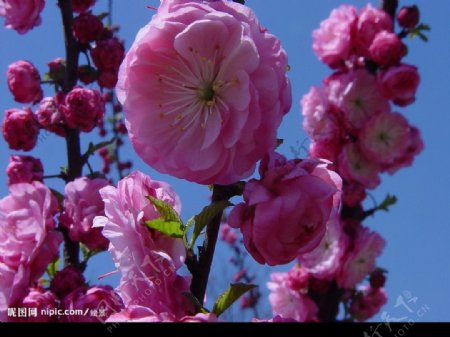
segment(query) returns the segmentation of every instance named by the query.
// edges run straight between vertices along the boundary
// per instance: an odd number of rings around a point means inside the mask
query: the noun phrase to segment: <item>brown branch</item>
[[[193,277],[190,289],[193,295],[198,299],[200,303],[203,303],[206,291],[209,276],[213,259],[221,222],[223,212],[221,212],[216,216],[207,224],[205,238],[203,246],[199,247],[199,257],[198,262],[192,251],[188,253],[187,259],[186,263]],[[243,186],[244,183],[240,182],[235,184],[226,186],[218,185],[214,185],[211,203],[230,199],[231,197],[242,194]]]
[[[380,7],[390,15],[394,21],[395,22],[396,13],[399,3],[399,1],[397,0],[381,0],[381,2]]]
[[[66,59],[66,68],[62,88],[65,93],[69,92],[73,89],[77,82],[77,76],[79,49],[78,44],[72,33],[73,14],[72,5],[70,0],[58,0],[58,5],[60,9],[64,31]],[[66,137],[65,135],[68,160],[67,175],[67,181],[71,181],[82,175],[82,169],[83,165],[81,153],[79,130],[66,128]],[[66,230],[62,230],[64,236],[65,244],[64,255],[65,265],[72,265],[79,266],[79,244],[71,240]]]

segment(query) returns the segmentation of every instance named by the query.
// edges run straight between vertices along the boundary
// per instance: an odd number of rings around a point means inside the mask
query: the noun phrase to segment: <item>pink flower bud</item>
[[[60,109],[69,127],[73,128],[77,128],[85,132],[89,132],[102,120],[105,110],[105,103],[100,92],[96,90],[92,90],[83,88],[75,88],[66,96],[63,104]]]
[[[82,13],[86,11],[96,3],[96,0],[71,0],[72,4],[72,8],[74,12],[78,13]]]
[[[48,63],[49,71],[49,77],[53,80],[57,82],[61,82],[64,78],[65,68],[65,60],[61,58],[56,58]]]
[[[117,70],[115,71],[110,71],[112,72],[106,71],[100,72],[99,76],[98,77],[98,82],[99,86],[105,88],[109,89],[113,89],[116,85],[118,80]]]
[[[87,13],[83,13],[73,19],[73,30],[74,36],[78,39],[81,44],[87,44],[98,39],[102,32],[103,28],[103,24],[100,19],[96,16],[89,12]]]
[[[87,85],[92,83],[96,80],[98,75],[96,69],[88,65],[81,65],[83,66],[79,66],[77,73],[78,76],[81,82]]]
[[[416,66],[402,64],[396,67],[392,67],[380,73],[378,79],[381,87],[381,91],[386,98],[393,100],[394,104],[403,107],[412,104],[415,100],[416,91],[420,83],[420,77]]]
[[[35,115],[39,124],[47,130],[53,132],[58,135],[63,137],[65,134],[64,123],[63,118],[61,114],[58,110],[57,105],[59,100],[63,99],[62,93],[58,93],[56,97],[47,97],[42,100],[39,107],[35,112]]]
[[[37,26],[39,26],[42,20],[40,14],[45,5],[45,0],[1,0],[0,16],[5,16],[5,27],[9,29],[14,29],[20,34],[24,34],[31,29]]]
[[[31,156],[26,156],[14,155],[10,157],[10,161],[8,165],[6,170],[8,178],[8,185],[19,183],[30,183],[33,181],[42,181],[43,177],[43,167],[40,159],[35,158]]]
[[[24,318],[17,319],[17,321],[22,322],[56,322],[58,318],[57,315],[52,316],[48,315],[42,314],[42,311],[44,311],[58,308],[58,301],[55,295],[50,291],[46,291],[41,288],[30,288],[26,297],[22,299],[18,307],[23,308],[31,308],[36,309],[36,316],[28,315]]]
[[[110,38],[110,39],[99,41],[96,45],[91,51],[91,55],[94,63],[100,71],[105,72],[117,72],[118,69],[124,57],[125,53],[123,43],[116,38]]]
[[[370,4],[362,9],[359,18],[357,26],[356,41],[356,45],[358,48],[359,53],[363,56],[368,57],[369,55],[368,50],[373,41],[373,40],[378,33],[384,30],[391,32],[393,31],[393,23],[391,18],[386,12],[381,9],[374,7]]]
[[[8,85],[10,90],[13,95],[15,100],[20,103],[37,103],[43,98],[43,92],[40,83],[40,76],[38,71],[33,64],[27,61],[18,61],[9,65],[6,73]]]
[[[371,273],[369,281],[372,288],[376,288],[375,289],[384,287],[386,279],[386,277],[381,269],[376,269],[375,271]]]
[[[16,150],[30,151],[35,147],[39,133],[39,125],[31,109],[27,108],[23,110],[14,108],[6,111],[3,122],[3,136],[11,149]]]
[[[64,309],[73,310],[81,310],[84,312],[88,311],[86,316],[80,315],[66,316],[62,318],[68,322],[105,322],[109,316],[122,310],[123,306],[123,302],[111,286],[95,286],[88,289],[81,287],[75,290],[62,300],[61,304]]]
[[[85,285],[85,280],[83,274],[76,268],[72,266],[67,266],[62,270],[57,272],[52,280],[50,285],[50,289],[61,299],[76,289],[84,285]]]
[[[381,66],[386,67],[397,65],[400,61],[406,54],[407,50],[406,46],[396,34],[386,31],[382,31],[376,35],[369,49],[371,59],[377,63]]]
[[[374,289],[370,287],[364,287],[361,292],[357,293],[350,306],[349,311],[351,314],[355,316],[358,321],[365,321],[374,316],[381,308],[387,301],[387,296],[383,288],[378,288]]]
[[[400,26],[404,28],[411,29],[417,26],[419,22],[420,18],[420,13],[418,7],[414,5],[415,6],[403,7],[399,10],[399,11],[397,15],[397,19]]]

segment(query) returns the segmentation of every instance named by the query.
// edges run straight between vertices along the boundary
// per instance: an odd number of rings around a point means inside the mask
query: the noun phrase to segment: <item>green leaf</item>
[[[96,144],[94,145],[91,141],[88,146],[88,150],[84,153],[82,157],[85,162],[91,155],[92,155],[97,151],[102,148],[103,148],[112,144],[116,141],[116,138],[114,136],[112,139],[108,141],[104,141]]]
[[[185,234],[186,230],[185,226],[181,223],[177,221],[166,221],[166,220],[162,218],[158,218],[158,219],[147,221],[145,223],[150,229],[154,229],[163,234],[174,238],[183,238]]]
[[[146,198],[150,201],[160,214],[161,218],[165,221],[170,222],[176,222],[180,224],[182,224],[182,222],[178,214],[173,208],[172,206],[163,201],[151,196],[147,196]]]
[[[192,238],[191,237],[190,246],[191,250],[194,245],[196,240],[202,231],[212,219],[221,213],[227,207],[233,205],[227,200],[224,200],[215,202],[208,206],[204,207],[202,211],[198,215],[194,216],[195,225]]]
[[[388,194],[384,200],[377,208],[378,210],[389,211],[389,207],[394,205],[396,204],[398,200],[396,196]]]
[[[219,296],[214,305],[212,312],[218,316],[219,316],[226,310],[238,299],[244,294],[248,291],[256,287],[257,285],[240,283],[230,284],[229,288],[223,293]]]
[[[58,271],[58,268],[60,261],[59,257],[58,259],[50,263],[47,267],[47,274],[49,275],[50,279],[53,279],[55,275]]]

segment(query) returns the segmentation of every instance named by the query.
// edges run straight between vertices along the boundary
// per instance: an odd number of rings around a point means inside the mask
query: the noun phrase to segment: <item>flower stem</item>
[[[73,14],[72,5],[70,0],[58,0],[58,4],[61,13],[65,39],[66,66],[64,80],[62,88],[65,93],[70,92],[76,84],[77,80],[77,76],[79,49],[78,44],[74,37],[72,32]],[[65,136],[68,160],[67,175],[67,181],[72,181],[82,175],[82,169],[83,165],[81,153],[80,139],[79,130],[66,128],[66,136]],[[79,244],[71,240],[66,229],[61,228],[64,238],[65,245],[64,250],[64,257],[65,265],[70,265],[79,266]]]
[[[394,21],[395,23],[395,17],[399,2],[398,0],[381,0],[381,4],[380,7],[389,14]]]
[[[203,304],[204,300],[209,276],[213,259],[223,212],[220,212],[207,224],[205,238],[202,246],[198,247],[199,251],[199,258],[197,263],[192,252],[188,252],[188,261],[186,261],[193,277],[190,289],[193,295],[197,298],[199,302]],[[235,184],[226,186],[220,185],[214,185],[211,203],[227,200],[234,196],[242,194],[243,187],[243,183],[239,182]]]

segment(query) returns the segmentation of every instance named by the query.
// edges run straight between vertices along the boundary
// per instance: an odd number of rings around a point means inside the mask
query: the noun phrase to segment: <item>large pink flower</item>
[[[104,204],[98,190],[110,184],[107,180],[100,178],[90,180],[84,176],[66,184],[64,192],[65,196],[64,203],[64,209],[59,219],[62,226],[66,227],[69,231],[70,238],[75,241],[79,241],[85,244],[91,250],[106,250],[108,247],[108,240],[102,234],[100,228],[92,228],[94,217],[98,215],[104,215]]]
[[[199,1],[177,1],[163,0],[160,8],[150,23],[139,32],[120,69],[117,95],[124,107],[127,127],[135,149],[144,161],[159,171],[202,184],[228,184],[250,175],[254,170],[256,162],[276,146],[276,131],[284,114],[289,110],[291,103],[290,85],[286,76],[287,66],[287,55],[280,45],[280,41],[260,25],[254,13],[246,7],[230,1],[203,2]]]
[[[342,5],[332,11],[329,18],[321,22],[320,27],[313,32],[313,49],[314,51],[321,61],[334,68],[344,65],[345,61],[349,59],[353,48],[354,31],[355,31],[357,19],[356,8],[348,5]]]
[[[46,186],[39,182],[35,182],[31,184],[25,183],[13,184],[9,188],[11,194],[0,200],[0,281],[0,318],[2,322],[8,306],[13,304],[24,297],[26,289],[43,274],[48,264],[58,256],[58,248],[63,236],[54,230],[55,225],[54,216],[58,209],[57,200]]]
[[[14,29],[20,34],[24,34],[28,31],[36,26],[39,26],[41,22],[41,18],[40,14],[45,5],[45,0],[0,0],[0,16],[5,16],[5,28]]]
[[[327,169],[327,164],[316,159],[300,160],[289,160],[274,152],[268,160],[263,161],[260,168],[261,180],[252,179],[246,184],[244,192],[244,203],[238,204],[231,212],[229,218],[229,226],[241,229],[246,247],[256,261],[273,265],[284,264],[290,262],[300,254],[310,252],[319,244],[325,234],[327,222],[339,206],[340,201],[341,179],[336,173]]]
[[[119,290],[126,306],[135,305],[147,307],[158,313],[167,312],[179,317],[185,316],[185,309],[183,292],[188,291],[189,285],[186,279],[176,274],[176,270],[183,264],[185,256],[185,248],[181,239],[174,239],[149,229],[145,226],[144,221],[151,220],[160,217],[159,213],[145,197],[150,196],[160,199],[173,206],[175,210],[180,211],[180,202],[177,195],[167,183],[152,180],[136,170],[118,183],[118,187],[107,186],[100,190],[105,206],[106,217],[99,216],[94,219],[95,226],[104,226],[103,235],[110,240],[110,249],[115,263],[122,275]]]

